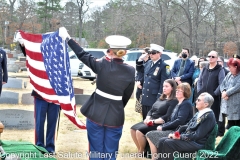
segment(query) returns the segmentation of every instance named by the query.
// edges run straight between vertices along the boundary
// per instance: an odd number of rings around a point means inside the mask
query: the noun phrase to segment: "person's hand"
[[[230,97],[226,96],[222,99],[227,100],[228,100],[228,98]]]
[[[59,30],[59,36],[64,40],[66,40],[68,37],[70,39],[71,38],[67,31],[65,27],[60,27]]]
[[[168,138],[174,139],[173,138],[174,134],[170,133],[168,136]]]
[[[181,80],[181,78],[179,77],[175,77],[175,81],[177,82]]]
[[[161,125],[157,127],[158,132],[159,131],[162,131],[162,126]]]
[[[23,46],[24,45],[24,41],[19,31],[16,31],[14,37],[13,42],[18,42]]]
[[[2,82],[2,85],[6,84],[6,82]]]
[[[223,91],[222,93],[222,97],[223,99],[227,96],[226,91]]]
[[[142,89],[141,82],[139,81],[137,81],[136,84],[139,89]]]
[[[142,122],[146,125],[149,123],[150,119],[148,118],[147,118]]]
[[[147,55],[148,57],[148,54],[144,53],[146,54],[142,54],[139,58],[138,60],[139,62],[144,60]]]

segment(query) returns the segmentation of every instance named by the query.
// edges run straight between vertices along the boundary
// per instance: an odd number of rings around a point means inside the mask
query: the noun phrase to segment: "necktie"
[[[181,76],[182,75],[184,71],[185,65],[186,60],[182,60],[180,68],[178,74],[178,76]]]

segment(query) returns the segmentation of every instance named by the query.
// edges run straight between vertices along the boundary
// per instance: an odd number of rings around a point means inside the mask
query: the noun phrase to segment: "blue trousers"
[[[122,133],[122,128],[124,127],[114,127],[116,128],[111,127],[101,126],[87,119],[86,125],[87,127],[87,132],[89,144],[89,159],[92,160],[116,160],[118,148],[119,146],[119,141],[121,137]]]
[[[58,118],[60,107],[59,105],[51,103],[49,103],[42,99],[36,98],[35,99],[35,110],[34,114],[35,116],[35,144],[38,146],[44,147],[48,152],[55,152],[55,135],[56,125]],[[47,117],[47,125],[46,138],[44,138],[44,127],[45,121]],[[46,140],[46,143],[44,143],[44,139]]]

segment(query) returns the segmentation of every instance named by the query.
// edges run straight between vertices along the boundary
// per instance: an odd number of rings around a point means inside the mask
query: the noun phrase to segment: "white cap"
[[[127,48],[127,46],[131,44],[131,40],[128,38],[123,36],[117,35],[113,35],[106,37],[105,41],[109,44],[110,48],[125,48],[123,49]]]
[[[155,44],[150,44],[150,51],[154,50],[158,51],[162,53],[164,49],[162,46]]]

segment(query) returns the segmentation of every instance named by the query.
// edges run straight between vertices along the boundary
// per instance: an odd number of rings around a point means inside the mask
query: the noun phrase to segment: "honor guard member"
[[[6,52],[4,50],[0,49],[0,63],[1,61],[0,70],[1,73],[0,76],[1,83],[2,85],[0,85],[0,94],[1,96],[2,86],[3,85],[6,83],[7,83],[8,79],[7,63],[7,61]]]
[[[143,120],[145,119],[148,112],[151,108],[152,106],[160,96],[162,94],[163,84],[164,81],[169,78],[170,74],[170,67],[161,59],[161,55],[163,51],[163,47],[156,44],[150,44],[149,56],[151,60],[150,60],[146,63],[142,62],[145,56],[145,54],[141,55],[137,61],[136,64],[136,68],[137,72],[141,72],[144,73],[144,80],[142,92],[142,100],[141,102],[142,106],[142,110]]]
[[[123,62],[122,58],[126,53],[126,47],[131,44],[131,40],[123,36],[116,35],[108,36],[105,40],[110,46],[110,51],[111,57],[110,62],[104,58],[98,61],[81,47],[73,40],[72,40],[64,27],[61,27],[59,31],[61,37],[67,40],[70,47],[75,53],[79,59],[86,65],[92,69],[97,75],[96,84],[96,89],[87,102],[82,106],[80,111],[83,115],[87,117],[87,122],[86,122],[90,153],[90,159],[99,160],[108,159],[115,160],[117,156],[118,147],[120,138],[121,138],[124,121],[124,109],[133,92],[134,88],[135,80],[135,71],[134,67],[128,65]],[[101,156],[104,155],[105,157]]]

